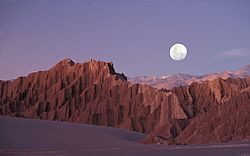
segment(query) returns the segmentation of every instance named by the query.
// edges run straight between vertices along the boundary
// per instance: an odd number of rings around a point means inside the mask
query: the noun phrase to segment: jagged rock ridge
[[[116,127],[142,132],[150,134],[142,143],[164,142],[165,143],[201,143],[218,142],[230,140],[241,140],[250,136],[249,113],[250,107],[249,94],[250,78],[240,79],[217,79],[213,81],[209,81],[199,84],[195,83],[189,86],[175,88],[171,91],[165,90],[160,91],[147,85],[133,84],[128,81],[124,74],[116,73],[112,63],[92,60],[81,64],[75,63],[69,59],[65,59],[57,64],[49,70],[33,73],[25,77],[20,77],[12,81],[0,81],[0,114],[4,115],[53,120],[57,120],[92,124]]]

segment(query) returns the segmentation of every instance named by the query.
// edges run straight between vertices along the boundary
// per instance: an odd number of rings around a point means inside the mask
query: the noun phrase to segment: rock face
[[[0,115],[13,116],[52,120],[56,120],[117,127],[149,134],[148,137],[141,143],[152,143],[156,142],[169,143],[205,143],[235,140],[241,140],[250,136],[250,77],[243,79],[217,79],[213,81],[207,81],[203,83],[194,83],[190,86],[173,88],[173,90],[158,90],[147,85],[133,84],[128,81],[124,74],[116,73],[112,63],[91,60],[82,64],[75,63],[69,59],[65,59],[54,66],[51,70],[33,73],[25,77],[20,77],[12,81],[0,81]]]
[[[69,58],[58,63],[51,69],[47,71],[33,73],[25,77],[20,77],[13,81],[1,81],[0,84],[0,111],[1,115],[8,115],[42,119],[68,121],[124,128],[135,131],[149,133],[158,126],[167,125],[171,125],[169,118],[185,118],[187,117],[178,103],[172,105],[171,101],[175,101],[177,97],[172,93],[165,93],[151,87],[137,84],[132,85],[123,74],[116,73],[113,67],[112,63],[101,62],[92,60],[82,64],[76,64]]]
[[[182,144],[209,143],[222,142],[243,140],[249,138],[250,134],[250,77],[243,79],[218,79],[211,81],[207,81],[203,83],[194,83],[190,86],[180,87],[175,88],[171,91],[176,95],[180,104],[188,118],[188,125],[184,127],[182,131],[178,133],[176,137],[169,141],[165,139],[158,137],[162,133],[158,131],[153,133],[152,132],[144,142],[145,143],[156,142]]]

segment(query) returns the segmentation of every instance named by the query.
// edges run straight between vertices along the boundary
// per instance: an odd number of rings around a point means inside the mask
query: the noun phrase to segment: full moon
[[[182,60],[186,57],[187,53],[187,48],[182,44],[178,43],[173,45],[172,45],[170,49],[170,56],[173,60],[178,61]]]

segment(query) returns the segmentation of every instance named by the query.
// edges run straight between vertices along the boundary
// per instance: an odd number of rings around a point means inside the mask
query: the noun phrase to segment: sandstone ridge
[[[149,134],[147,138],[141,143],[158,143],[177,144],[208,143],[247,139],[250,135],[250,77],[242,79],[216,79],[212,81],[206,81],[202,83],[194,83],[189,86],[181,87],[176,87],[171,90],[158,90],[149,86],[140,84],[133,84],[127,80],[127,77],[123,74],[116,73],[111,62],[106,62],[91,60],[84,63],[75,63],[70,59],[66,59],[61,61],[47,71],[41,71],[30,74],[25,77],[20,77],[11,81],[0,81],[0,114],[6,116],[13,116],[39,119],[54,120],[83,123],[115,127],[141,132]]]

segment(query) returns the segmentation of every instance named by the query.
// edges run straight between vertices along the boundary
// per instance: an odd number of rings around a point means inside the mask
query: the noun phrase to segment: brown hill
[[[243,79],[229,79],[225,80],[219,79],[198,84],[194,83],[188,87],[177,87],[170,91],[164,90],[160,91],[149,86],[137,84],[131,84],[123,74],[116,73],[112,63],[103,62],[91,60],[82,64],[75,64],[71,59],[65,59],[57,64],[49,70],[30,74],[26,77],[20,77],[12,81],[0,81],[0,114],[7,116],[19,116],[24,117],[75,122],[117,127],[150,134],[142,143],[164,142],[165,143],[205,143],[244,139],[250,136],[250,127],[249,123],[250,113],[250,77]]]

